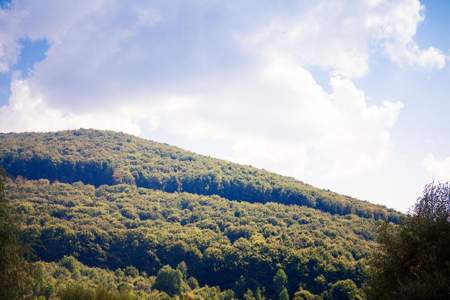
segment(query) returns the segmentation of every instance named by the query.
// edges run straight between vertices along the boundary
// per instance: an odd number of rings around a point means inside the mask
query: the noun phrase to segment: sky
[[[448,97],[450,90],[450,0],[342,0],[226,1],[210,0],[136,1],[92,0],[66,1],[0,0],[0,132],[47,131],[81,128],[111,129],[174,145],[203,154],[258,167],[296,178],[317,186],[404,211],[412,206],[426,184],[433,180],[450,181],[450,101]]]

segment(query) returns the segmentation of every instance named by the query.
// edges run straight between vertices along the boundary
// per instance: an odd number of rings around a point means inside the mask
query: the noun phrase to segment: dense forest
[[[79,181],[96,186],[124,183],[169,192],[186,192],[203,195],[218,195],[227,199],[262,203],[273,202],[306,206],[333,214],[344,215],[354,214],[366,218],[382,219],[397,223],[400,215],[393,210],[332,192],[328,190],[319,189],[292,178],[282,176],[249,166],[245,166],[203,156],[168,145],[146,140],[129,135],[110,131],[87,130],[86,129],[47,133],[16,133],[0,134],[0,165],[12,176],[21,176],[31,179],[45,178],[49,180],[70,183]]]
[[[74,269],[58,271],[68,260],[83,270],[88,270],[83,265],[99,268],[94,270],[111,270],[108,276],[133,276],[125,280],[135,291],[143,293],[152,291],[151,286],[172,296],[191,290],[197,294],[196,288],[227,297],[249,298],[252,294],[279,300],[281,292],[293,297],[303,294],[318,298],[330,298],[332,294],[341,291],[349,299],[364,298],[362,287],[366,277],[365,267],[369,251],[374,244],[373,237],[374,221],[352,215],[344,216],[332,215],[308,208],[271,203],[265,204],[229,201],[218,196],[205,196],[186,193],[169,193],[123,184],[96,187],[79,182],[71,184],[51,183],[47,180],[31,181],[19,178],[7,181],[7,195],[16,211],[23,216],[22,229],[24,239],[32,244],[34,252],[39,259],[51,263],[42,263],[46,275],[53,284],[51,290],[55,290],[62,277],[77,278],[81,275],[66,275]],[[156,283],[160,272],[176,273],[181,272],[179,289],[172,290],[163,284],[159,287]],[[93,275],[92,283],[101,282]],[[122,282],[111,278],[110,284]]]
[[[319,300],[324,299],[448,299],[450,282],[450,184],[430,184],[410,214],[402,215],[390,209],[310,186],[302,182],[248,166],[244,166],[199,155],[166,145],[115,132],[90,130],[77,130],[51,133],[0,134],[0,163],[8,172],[0,175],[0,299],[118,300],[173,299]]]

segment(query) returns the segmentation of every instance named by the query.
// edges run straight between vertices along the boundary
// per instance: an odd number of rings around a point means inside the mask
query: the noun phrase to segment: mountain
[[[17,133],[0,134],[0,164],[12,176],[21,176],[31,179],[45,178],[50,180],[71,183],[78,181],[97,186],[123,183],[170,192],[186,192],[203,195],[218,195],[227,199],[262,203],[273,202],[306,206],[325,212],[341,215],[355,214],[365,218],[384,219],[396,223],[400,215],[394,210],[314,187],[297,180],[252,167],[237,164],[196,154],[179,148],[139,138],[134,136],[116,132],[81,129],[49,133]]]
[[[100,286],[113,291],[132,291],[144,299],[222,299],[365,299],[364,288],[370,251],[375,247],[374,228],[382,219],[393,222],[399,220],[400,214],[384,207],[317,188],[294,179],[258,169],[200,155],[171,146],[116,132],[80,129],[50,133],[17,133],[0,134],[0,164],[11,175],[6,180],[6,197],[20,218],[22,239],[28,242],[40,271],[39,288],[35,288],[35,295],[51,298],[61,293],[76,294],[86,287]]]

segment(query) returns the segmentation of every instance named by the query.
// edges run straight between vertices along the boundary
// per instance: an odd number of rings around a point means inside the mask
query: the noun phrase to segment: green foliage
[[[306,289],[318,295],[326,292],[328,285],[340,280],[351,279],[360,289],[365,280],[363,269],[370,250],[375,244],[360,232],[372,233],[373,221],[355,216],[334,216],[309,208],[271,203],[264,204],[240,202],[232,202],[216,196],[201,196],[184,193],[168,193],[127,185],[102,186],[97,188],[80,183],[68,184],[18,179],[7,181],[9,197],[16,211],[23,216],[23,234],[28,241],[35,241],[34,248],[37,258],[47,261],[61,261],[65,266],[61,272],[68,272],[75,278],[85,278],[74,261],[63,256],[72,256],[86,265],[113,270],[116,278],[140,278],[142,274],[155,275],[165,264],[185,275],[186,288],[206,291],[206,285],[218,287],[223,291],[233,289],[240,298],[249,289],[262,300],[266,296],[275,299],[279,294],[274,291],[274,276],[293,295],[300,283]],[[230,228],[235,232],[246,231],[244,236],[229,238]],[[130,218],[120,212],[125,209],[138,217]],[[90,282],[102,286],[102,281],[86,278]],[[235,211],[240,211],[238,218]]]
[[[280,292],[278,296],[278,299],[281,300],[289,300],[289,296],[288,292],[286,288],[283,288]]]
[[[16,217],[12,215],[12,211],[6,198],[4,171],[0,168],[0,299],[8,299],[10,300],[19,299],[26,294],[30,283],[30,268],[26,263],[24,256],[24,250],[18,238],[18,226]]]
[[[356,300],[363,299],[360,292],[354,282],[350,280],[341,280],[331,285],[330,291],[329,291],[328,295],[329,299],[338,300]]]
[[[257,287],[255,293],[255,299],[258,300],[264,300],[267,298],[264,296],[265,292],[265,288]]]
[[[181,294],[186,288],[186,283],[184,282],[183,275],[181,271],[177,269],[173,269],[168,265],[161,267],[158,273],[154,284],[153,288],[167,293],[172,296]]]
[[[368,289],[373,299],[448,299],[450,291],[450,183],[444,184],[431,184],[426,187],[422,197],[418,199],[413,211],[401,221],[399,225],[382,224],[379,228],[378,239],[380,245],[371,262],[371,276]]]
[[[33,286],[31,294],[35,297],[43,297],[46,299],[52,299],[63,296],[68,299],[71,297],[75,299],[83,299],[79,294],[86,295],[95,299],[117,299],[139,299],[147,294],[146,290],[153,282],[152,278],[145,276],[127,276],[122,272],[115,272],[100,268],[91,268],[84,265],[73,257],[65,257],[57,262],[46,263],[41,261],[33,263],[33,267],[36,271],[33,277]]]
[[[47,263],[45,262],[34,262],[33,267],[40,272],[34,277],[34,287],[29,295],[29,299],[91,299],[106,300],[115,299],[119,300],[124,299],[187,299],[231,299],[235,296],[232,291],[228,290],[223,291],[219,288],[206,286],[201,287],[197,285],[191,288],[185,287],[178,295],[171,297],[165,292],[156,289],[150,288],[155,284],[156,278],[145,274],[141,274],[130,276],[125,275],[124,272],[112,271],[107,269],[87,267],[72,257],[66,257],[58,262]],[[66,264],[69,260],[71,264]],[[196,280],[191,277],[190,280]]]
[[[205,195],[218,195],[231,200],[243,200],[253,202],[274,202],[307,206],[323,211],[340,215],[354,214],[366,218],[384,219],[394,222],[398,221],[399,214],[392,210],[314,187],[297,180],[247,166],[240,165],[199,155],[163,144],[141,139],[130,135],[108,131],[82,130],[45,133],[0,134],[0,163],[12,176],[23,176],[30,179],[38,179],[45,178],[52,181],[56,180],[70,183],[78,181],[97,186],[104,184],[118,184],[123,183],[170,192],[186,192]]]
[[[301,288],[294,294],[293,300],[322,300],[322,297],[315,295],[308,291]]]
[[[255,295],[255,299],[258,300],[264,300],[267,298],[264,296],[265,292],[265,288],[262,288],[262,290],[259,286],[256,290]]]
[[[273,286],[275,291],[275,295],[279,295],[279,297],[280,297],[288,282],[288,278],[286,274],[283,269],[278,269],[278,270],[273,279]]]
[[[103,287],[91,288],[85,286],[81,284],[74,284],[76,285],[71,285],[61,290],[58,295],[60,300],[136,300],[144,298],[137,297],[134,293],[130,292],[121,292],[114,290],[107,290]]]
[[[199,155],[169,146],[110,131],[77,130],[49,133],[0,134],[0,162],[15,179],[7,179],[7,194],[17,214],[23,216],[21,236],[32,243],[37,260],[54,262],[49,264],[37,262],[40,271],[34,274],[30,293],[37,297],[51,298],[56,295],[91,299],[138,299],[148,297],[152,299],[243,299],[287,299],[300,287],[296,294],[297,298],[343,297],[364,296],[360,290],[366,279],[366,263],[373,241],[375,220],[398,221],[399,214],[386,208],[313,187],[300,181],[261,170]],[[15,226],[4,229],[6,233],[16,237]],[[22,177],[39,180],[30,182]]]

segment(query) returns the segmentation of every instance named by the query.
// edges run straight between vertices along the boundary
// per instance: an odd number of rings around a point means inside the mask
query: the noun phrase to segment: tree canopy
[[[297,180],[254,168],[199,155],[170,146],[115,132],[91,130],[73,130],[51,133],[0,134],[0,165],[6,168],[10,176],[0,183],[1,284],[5,287],[16,285],[14,290],[2,288],[0,292],[11,291],[16,294],[0,295],[4,298],[55,299],[129,300],[152,299],[284,299],[366,299],[367,295],[385,299],[402,298],[398,295],[430,295],[439,297],[445,294],[449,276],[448,250],[448,185],[429,186],[412,213],[399,222],[401,214],[387,208],[314,187]],[[33,261],[25,260],[20,240],[27,240],[33,253]],[[379,249],[369,270],[367,266],[372,249]],[[381,227],[378,237],[380,245],[374,240],[377,226]],[[34,274],[28,274],[24,269],[32,269]],[[368,270],[371,276],[367,286]]]
[[[109,131],[89,130],[81,129],[48,133],[0,133],[0,164],[13,176],[21,176],[31,179],[45,179],[71,183],[78,181],[97,186],[104,184],[118,184],[123,183],[170,192],[186,192],[205,195],[217,195],[230,200],[242,200],[261,203],[274,202],[291,205],[300,205],[339,215],[355,214],[365,218],[383,219],[397,223],[400,214],[391,209],[314,187],[303,182],[249,166],[241,165],[200,155],[172,146],[138,138],[130,135]]]
[[[19,229],[17,219],[14,218],[9,203],[6,198],[5,185],[5,172],[0,168],[0,299],[8,299],[12,300],[19,299],[26,293],[30,278],[30,266],[26,263],[24,255],[23,247],[19,239]]]
[[[369,288],[374,298],[381,299],[448,299],[450,295],[450,183],[433,183],[426,186],[424,192],[409,215],[404,217],[398,226],[384,224],[380,227],[378,236],[379,248],[372,260],[372,270]]]
[[[231,201],[215,196],[204,196],[185,193],[168,193],[124,184],[96,187],[78,182],[73,184],[51,183],[46,180],[31,181],[19,178],[7,181],[7,193],[16,212],[23,216],[22,232],[26,240],[33,241],[33,248],[38,259],[53,262],[63,259],[62,265],[71,272],[77,264],[63,257],[72,256],[87,266],[114,270],[121,269],[127,277],[144,273],[158,278],[159,283],[152,287],[172,296],[178,293],[180,288],[187,293],[186,286],[218,286],[221,291],[232,290],[239,298],[250,289],[254,295],[261,294],[274,299],[287,294],[292,297],[302,283],[303,289],[317,295],[326,293],[330,284],[343,280],[351,280],[360,290],[365,280],[364,269],[370,250],[374,245],[372,238],[375,221],[355,216],[335,216],[310,208],[269,203],[264,204]],[[164,283],[168,277],[176,279],[174,287]]]

